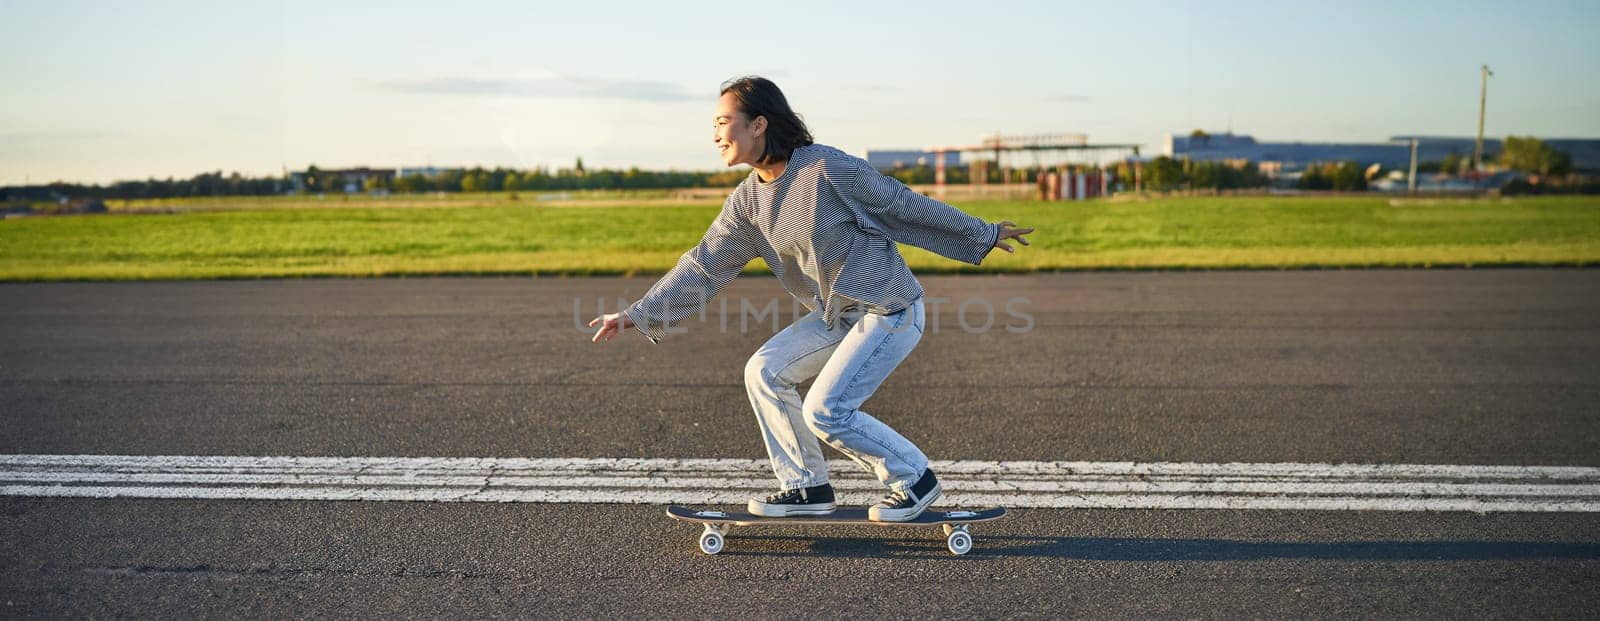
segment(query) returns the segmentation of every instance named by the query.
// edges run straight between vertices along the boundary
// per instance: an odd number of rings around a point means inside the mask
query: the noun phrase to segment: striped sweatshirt
[[[666,328],[697,312],[739,274],[752,259],[762,257],[789,293],[811,310],[822,304],[827,327],[833,330],[838,316],[846,310],[888,314],[904,309],[924,294],[921,286],[908,267],[895,244],[900,241],[963,262],[979,265],[998,240],[999,227],[915,192],[897,180],[880,174],[863,160],[828,146],[814,144],[794,149],[784,172],[771,182],[762,182],[754,171],[736,187],[698,245],[683,254],[673,268],[624,312],[638,329],[655,344],[667,334]]]

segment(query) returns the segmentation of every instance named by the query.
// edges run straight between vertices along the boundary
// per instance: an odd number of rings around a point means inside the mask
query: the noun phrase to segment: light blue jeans
[[[919,298],[903,311],[888,315],[844,313],[831,331],[824,325],[820,307],[774,335],[751,357],[745,368],[745,382],[776,477],[783,489],[815,486],[829,482],[828,467],[818,439],[841,451],[892,489],[902,490],[915,483],[929,463],[922,451],[894,430],[859,408],[921,340],[925,322],[923,301]],[[813,376],[815,380],[803,400],[796,385]]]

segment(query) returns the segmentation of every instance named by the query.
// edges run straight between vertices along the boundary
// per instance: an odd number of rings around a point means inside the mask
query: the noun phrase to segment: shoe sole
[[[832,503],[815,507],[808,507],[804,509],[772,509],[773,505],[759,505],[751,504],[746,507],[751,514],[760,517],[820,516],[833,514],[836,510],[836,506]],[[775,506],[782,507],[782,505]]]
[[[880,522],[903,522],[915,520],[936,500],[942,496],[942,486],[936,483],[930,494],[920,501],[912,513],[908,515],[898,515],[886,516],[880,511],[876,511],[876,507],[869,507],[868,517],[869,521]]]

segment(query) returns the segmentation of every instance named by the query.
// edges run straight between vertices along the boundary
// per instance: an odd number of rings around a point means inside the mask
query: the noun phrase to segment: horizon
[[[725,171],[711,146],[710,115],[722,80],[755,73],[776,81],[822,142],[855,154],[971,142],[983,134],[1086,133],[1091,141],[1139,143],[1153,156],[1167,134],[1234,132],[1268,142],[1381,142],[1398,135],[1475,136],[1480,64],[1491,67],[1484,137],[1600,138],[1600,80],[1600,50],[1587,35],[1600,27],[1600,4],[1557,0],[1516,7],[1487,2],[1392,6],[1366,1],[1335,7],[1288,7],[1256,2],[1219,6],[1134,3],[1110,8],[1086,3],[958,7],[859,7],[821,4],[789,25],[804,53],[785,54],[759,37],[771,30],[758,13],[749,25],[717,4],[652,13],[638,6],[528,8],[499,1],[442,7],[284,2],[229,6],[185,2],[144,8],[83,3],[0,3],[0,78],[13,87],[0,96],[0,186],[180,178],[218,170],[259,177],[320,166],[564,168],[581,157],[588,168]]]
[[[355,164],[336,166],[326,166],[314,162],[299,168],[287,168],[281,171],[255,174],[237,170],[216,169],[158,177],[118,179],[106,181],[84,181],[61,179],[24,183],[0,184],[0,188],[41,187],[59,184],[108,187],[120,182],[158,182],[181,181],[209,174],[219,174],[225,178],[237,174],[246,179],[287,178],[291,175],[307,173],[312,166],[322,171],[344,172],[364,170],[381,171],[393,170],[398,175],[401,171],[431,169],[439,172],[502,171],[520,173],[541,169],[552,176],[572,172],[580,158],[566,164],[538,164],[525,168],[501,165],[457,165],[436,163],[428,166]],[[1317,141],[1279,141],[1261,140],[1252,135],[1238,132],[1205,132],[1211,136],[1242,136],[1254,139],[1259,143],[1321,145],[1374,145],[1404,148],[1397,140],[1415,138],[1425,142],[1432,140],[1471,141],[1474,137],[1458,136],[1397,136],[1388,141],[1338,143]],[[621,172],[634,168],[644,173],[718,174],[733,171],[743,174],[751,170],[748,165],[722,166],[715,168],[690,169],[684,168],[646,168],[635,166],[595,166],[584,164],[584,170]],[[971,161],[983,159],[984,151],[972,151],[977,155],[948,165],[951,169],[967,168]],[[1542,140],[1600,140],[1600,138],[1536,137]],[[1492,143],[1502,143],[1506,137],[1484,136],[1486,148]],[[1140,157],[1145,161],[1168,156],[1158,153],[1142,153]],[[1102,160],[1101,165],[1125,160],[1121,157]],[[1173,136],[1188,137],[1192,134],[1170,132]],[[1419,163],[1439,163],[1434,160],[1419,160]],[[866,152],[852,154],[865,159]],[[1486,153],[1485,164],[1491,164]],[[891,148],[880,151],[897,151]],[[1047,163],[1046,168],[1057,164]],[[1030,165],[1018,165],[1026,169]]]

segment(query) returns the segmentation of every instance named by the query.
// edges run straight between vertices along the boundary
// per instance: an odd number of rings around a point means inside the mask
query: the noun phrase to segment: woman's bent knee
[[[814,401],[808,398],[803,404],[802,409],[803,418],[807,426],[817,435],[826,438],[848,427],[850,419],[854,414],[856,410],[843,408],[827,399],[818,399]]]
[[[777,380],[777,370],[772,368],[773,359],[758,354],[753,356],[747,361],[744,371],[744,380],[747,388],[753,389],[765,386],[776,388]]]

